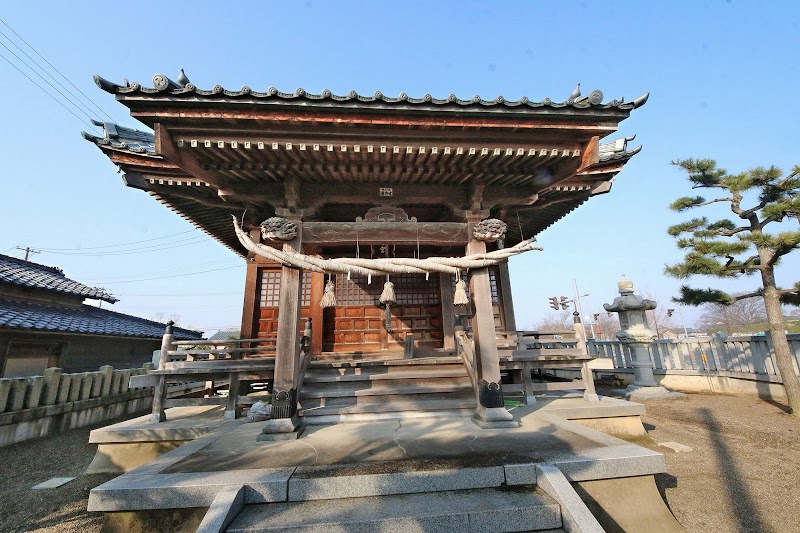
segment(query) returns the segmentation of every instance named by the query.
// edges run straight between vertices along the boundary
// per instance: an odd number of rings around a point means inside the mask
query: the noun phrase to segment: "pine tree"
[[[670,205],[671,209],[680,212],[717,203],[727,203],[736,220],[722,219],[712,222],[703,216],[670,227],[667,232],[677,239],[677,248],[687,251],[683,261],[665,268],[667,274],[684,280],[697,274],[721,278],[736,278],[760,275],[761,285],[750,292],[733,296],[717,289],[698,289],[683,285],[677,302],[694,306],[709,303],[728,305],[742,299],[758,296],[763,298],[774,349],[776,364],[781,375],[793,416],[800,416],[800,381],[794,371],[780,304],[800,305],[800,281],[790,289],[781,289],[776,284],[774,269],[781,258],[800,248],[800,231],[796,230],[800,214],[800,165],[787,175],[774,166],[767,168],[759,167],[737,174],[730,174],[710,159],[686,159],[672,162],[687,172],[693,189],[707,189],[720,196],[709,200],[701,196],[679,198]],[[766,231],[767,226],[778,229],[770,233]],[[745,201],[753,203],[749,208],[742,205]]]

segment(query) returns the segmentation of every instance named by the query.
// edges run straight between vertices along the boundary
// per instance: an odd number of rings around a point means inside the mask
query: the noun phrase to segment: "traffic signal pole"
[[[580,302],[580,298],[584,296],[588,296],[588,294],[581,296],[579,294],[576,278],[573,278],[573,283],[575,294],[575,298],[576,310],[579,314],[581,318],[581,321],[585,329],[585,317],[582,311],[582,307]],[[594,339],[594,333],[592,330],[590,338]]]

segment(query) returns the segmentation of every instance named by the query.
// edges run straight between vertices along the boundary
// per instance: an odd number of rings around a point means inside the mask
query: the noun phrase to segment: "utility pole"
[[[27,247],[23,248],[19,246],[14,247],[19,250],[25,251],[25,255],[24,260],[28,261],[30,256],[28,255],[41,253],[41,251],[32,249],[33,248]]]
[[[583,295],[579,295],[578,287],[577,285],[576,278],[573,278],[573,283],[575,294],[575,300],[576,310],[579,314],[584,328],[585,330],[585,318],[582,311],[582,307],[580,302],[580,298],[588,296],[588,294]],[[591,338],[594,339],[595,337],[593,327],[590,326],[591,332]]]
[[[683,307],[681,304],[678,308],[678,311],[680,315],[684,331],[685,337],[686,338],[690,337],[689,336],[683,312]]]

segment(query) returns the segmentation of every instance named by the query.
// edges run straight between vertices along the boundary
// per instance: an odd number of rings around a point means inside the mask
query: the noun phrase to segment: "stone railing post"
[[[581,372],[585,388],[584,399],[588,401],[599,401],[600,399],[596,392],[592,370],[590,369],[588,361],[584,361],[581,368]],[[578,348],[583,352],[590,356],[586,336],[586,332],[581,321],[580,315],[576,310],[573,314],[573,326],[578,342]]]
[[[159,375],[158,383],[155,388],[152,406],[151,420],[156,423],[166,421],[164,405],[167,390],[166,375]],[[173,348],[174,337],[173,332],[173,321],[168,321],[165,332],[162,338],[161,351],[159,361],[159,370],[165,370],[166,364],[169,360],[169,356],[168,352]]]
[[[10,379],[2,378],[0,380],[0,413],[6,412],[8,409],[8,402],[12,384],[12,382]]]
[[[57,404],[59,385],[61,378],[61,368],[49,368],[44,371],[44,376],[45,390],[42,401],[43,405],[47,406]]]

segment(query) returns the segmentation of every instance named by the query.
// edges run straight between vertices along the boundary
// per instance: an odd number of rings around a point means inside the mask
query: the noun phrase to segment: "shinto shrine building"
[[[472,330],[475,357],[478,419],[488,422],[505,420],[495,333],[517,330],[505,250],[526,251],[531,239],[594,196],[609,192],[613,178],[639,149],[627,149],[628,138],[609,138],[632,111],[645,103],[647,95],[630,101],[605,99],[599,90],[583,96],[578,87],[564,102],[450,97],[446,98],[373,95],[295,92],[196,88],[182,72],[176,80],[156,74],[151,87],[129,82],[118,84],[96,77],[97,84],[130,110],[131,116],[153,130],[153,134],[105,122],[103,137],[85,134],[122,170],[126,186],[144,191],[248,261],[241,330],[242,338],[277,337],[272,417],[292,419],[296,414],[298,375],[297,342],[306,316],[313,318],[310,350],[317,360],[365,359],[380,354],[383,359],[400,358],[412,347],[415,357],[450,356],[457,351],[456,331],[460,322]],[[467,280],[470,305],[453,305],[465,288],[458,280]],[[394,293],[386,300],[387,280]]]

